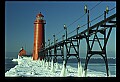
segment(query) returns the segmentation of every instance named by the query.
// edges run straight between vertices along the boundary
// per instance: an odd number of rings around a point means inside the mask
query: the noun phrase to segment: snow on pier
[[[32,57],[22,57],[24,58],[16,59],[11,60],[19,63],[18,64],[18,65],[15,66],[5,73],[5,77],[85,77],[84,75],[84,71],[82,66],[81,63],[78,63],[78,68],[71,67],[70,65],[67,65],[65,69],[64,65],[57,63],[54,63],[54,65],[53,65],[53,61],[49,62],[45,62],[44,60],[40,61],[41,60],[34,60],[33,62]],[[102,72],[99,72],[88,69],[87,74],[86,78],[87,77],[105,77],[107,76],[106,73]],[[62,63],[64,64],[64,62]]]

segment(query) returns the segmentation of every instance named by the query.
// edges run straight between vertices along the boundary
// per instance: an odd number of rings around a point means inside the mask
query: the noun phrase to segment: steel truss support
[[[57,57],[60,56],[61,56],[64,61],[64,34],[62,37],[62,44],[60,45],[55,44],[54,47],[54,56],[53,54],[54,58],[54,62],[57,62]],[[61,54],[56,53],[59,51],[61,51]]]
[[[55,46],[54,49],[54,63],[57,62],[57,57],[60,56],[61,56],[64,61],[64,45],[60,45],[62,46]],[[58,51],[62,52],[60,53],[62,54],[58,54]]]
[[[89,38],[89,35],[87,36],[84,32],[85,37],[86,35],[87,48],[87,52],[85,66],[84,71],[85,69],[85,77],[87,74],[87,67],[90,57],[94,55],[98,55],[102,56],[102,57],[104,60],[106,67],[107,76],[109,76],[109,72],[107,71],[109,71],[107,57],[106,50],[106,46],[111,32],[112,28],[113,27],[109,27],[107,35],[107,38],[106,35],[106,29],[108,28],[101,29],[103,30],[98,30],[99,26],[95,29],[97,30],[89,30],[89,34],[92,33],[94,32],[94,36],[92,40],[89,40],[90,36]],[[101,50],[96,50],[98,51],[94,50],[93,49],[94,43],[95,41],[98,42],[100,49]],[[103,34],[104,37],[102,38],[98,38],[100,37],[96,34],[99,32],[102,34]],[[104,42],[103,47],[102,44],[100,42],[100,40],[103,40]],[[90,42],[92,42],[91,46],[90,43]]]
[[[72,39],[73,38],[70,39],[65,41],[65,44],[64,42],[66,49],[66,55],[65,64],[64,64],[66,68],[66,66],[67,62],[70,56],[75,56],[77,59],[79,64],[80,62],[79,51],[80,39],[78,38],[74,38]],[[69,52],[71,51],[72,48],[74,51],[74,53]]]

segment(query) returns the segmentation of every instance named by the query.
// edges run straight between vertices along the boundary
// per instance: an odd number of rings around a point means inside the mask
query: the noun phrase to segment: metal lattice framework
[[[78,27],[77,32],[74,36],[68,37],[67,36],[67,32],[66,35],[66,39],[64,39],[65,35],[62,36],[62,41],[58,42],[57,42],[54,37],[54,44],[52,45],[50,45],[50,40],[49,42],[49,46],[42,49],[39,53],[40,54],[44,54],[44,59],[48,61],[51,61],[52,57],[54,57],[54,62],[57,62],[57,57],[60,56],[65,60],[65,64],[64,64],[66,68],[67,60],[68,60],[70,56],[75,56],[77,59],[79,63],[80,61],[79,52],[80,42],[82,39],[86,39],[87,47],[87,52],[85,64],[84,71],[85,69],[85,76],[87,72],[87,66],[91,56],[96,55],[101,55],[104,60],[106,67],[107,76],[109,76],[108,69],[109,71],[108,64],[106,50],[107,43],[111,32],[113,27],[114,27],[118,26],[116,24],[116,20],[113,20],[116,18],[116,14],[114,14],[110,16],[107,19],[106,16],[106,12],[104,12],[104,19],[90,27],[89,26],[89,13],[88,16],[88,28],[79,33],[78,32],[79,28]],[[94,50],[93,47],[95,42],[97,42],[99,45],[100,49],[98,50]],[[102,38],[97,35],[98,33],[102,35],[104,36]],[[64,49],[66,49],[66,54],[64,54]],[[61,51],[61,54],[56,53],[59,51]],[[102,46],[101,41],[103,41],[104,42]],[[74,53],[70,51],[73,49],[74,51]],[[108,31],[105,30],[109,29],[108,30]],[[66,58],[63,57],[67,56],[66,57]]]

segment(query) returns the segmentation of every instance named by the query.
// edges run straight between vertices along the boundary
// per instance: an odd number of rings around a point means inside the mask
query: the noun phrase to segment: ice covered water
[[[78,67],[77,68],[73,67],[72,67],[69,65],[67,65],[65,69],[64,64],[66,62],[63,62],[63,64],[57,63],[53,63],[53,61],[49,62],[45,62],[44,60],[40,61],[41,60],[34,60],[33,62],[32,57],[24,57],[21,59],[22,58],[17,59],[13,59],[14,62],[18,62],[19,64],[12,68],[8,71],[5,73],[5,77],[84,77],[84,71],[82,66],[81,63],[78,63]],[[105,77],[107,76],[105,72],[101,72],[88,69],[87,72],[87,76],[85,77]],[[114,75],[110,75],[110,77],[115,77]]]

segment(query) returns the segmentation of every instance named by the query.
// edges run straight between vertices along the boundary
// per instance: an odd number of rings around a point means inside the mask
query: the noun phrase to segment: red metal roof
[[[35,17],[44,17],[41,13],[41,12]]]

